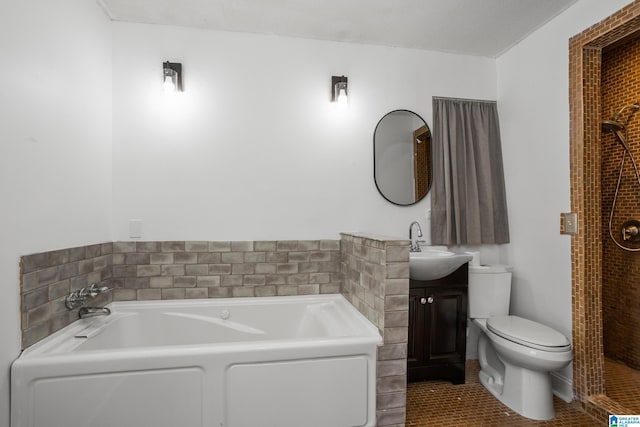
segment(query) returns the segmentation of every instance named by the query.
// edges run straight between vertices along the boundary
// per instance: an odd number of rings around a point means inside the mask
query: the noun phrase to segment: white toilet
[[[478,355],[481,369],[479,375],[481,383],[501,402],[516,412],[528,418],[539,420],[548,420],[554,417],[550,372],[564,367],[572,361],[572,351],[570,341],[561,333],[547,326],[519,317],[509,315],[511,284],[511,269],[507,266],[469,266],[469,317],[481,330],[478,345]]]

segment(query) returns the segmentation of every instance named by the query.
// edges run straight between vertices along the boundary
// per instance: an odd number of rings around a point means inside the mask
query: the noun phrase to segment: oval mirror
[[[374,134],[374,179],[378,190],[383,197],[392,203],[399,205],[412,205],[425,197],[431,185],[431,132],[425,121],[417,114],[408,110],[394,110],[383,116],[377,125]]]

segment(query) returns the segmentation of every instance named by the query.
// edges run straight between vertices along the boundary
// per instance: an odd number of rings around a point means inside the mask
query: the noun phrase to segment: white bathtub
[[[340,295],[165,301],[117,302],[110,305],[112,312],[109,316],[79,320],[24,351],[11,367],[11,427],[200,427],[342,427],[375,426],[376,379],[376,346],[382,343],[377,329]]]

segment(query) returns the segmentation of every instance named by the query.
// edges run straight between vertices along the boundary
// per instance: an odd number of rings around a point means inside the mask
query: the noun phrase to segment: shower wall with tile
[[[608,224],[624,149],[612,132],[603,132],[601,150],[602,235],[603,261],[602,265],[603,327],[604,352],[606,357],[620,361],[636,369],[640,369],[640,311],[637,304],[640,299],[640,252],[630,252],[620,249],[610,238]],[[602,58],[601,91],[601,111],[602,119],[609,119],[624,107],[640,101],[640,38],[636,37],[603,51]],[[619,243],[632,248],[640,248],[638,244],[623,243],[621,237],[622,224],[629,220],[640,220],[640,187],[628,155],[625,161],[618,195],[616,201],[612,224],[612,233]],[[640,112],[632,117],[627,125],[627,143],[636,160],[640,160]],[[626,120],[631,110],[624,110],[620,117],[621,122]]]

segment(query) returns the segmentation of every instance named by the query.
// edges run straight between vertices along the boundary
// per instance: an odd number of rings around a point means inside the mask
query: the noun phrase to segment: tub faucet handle
[[[108,292],[112,290],[112,288],[108,288],[107,286],[101,286],[100,287],[98,283],[93,283],[89,288],[89,290],[94,297],[100,294]]]
[[[100,287],[97,283],[92,283],[89,287],[74,291],[67,295],[65,299],[65,305],[67,309],[71,310],[81,306],[87,302],[90,299],[96,298],[99,295],[111,291],[112,289],[105,286]]]

